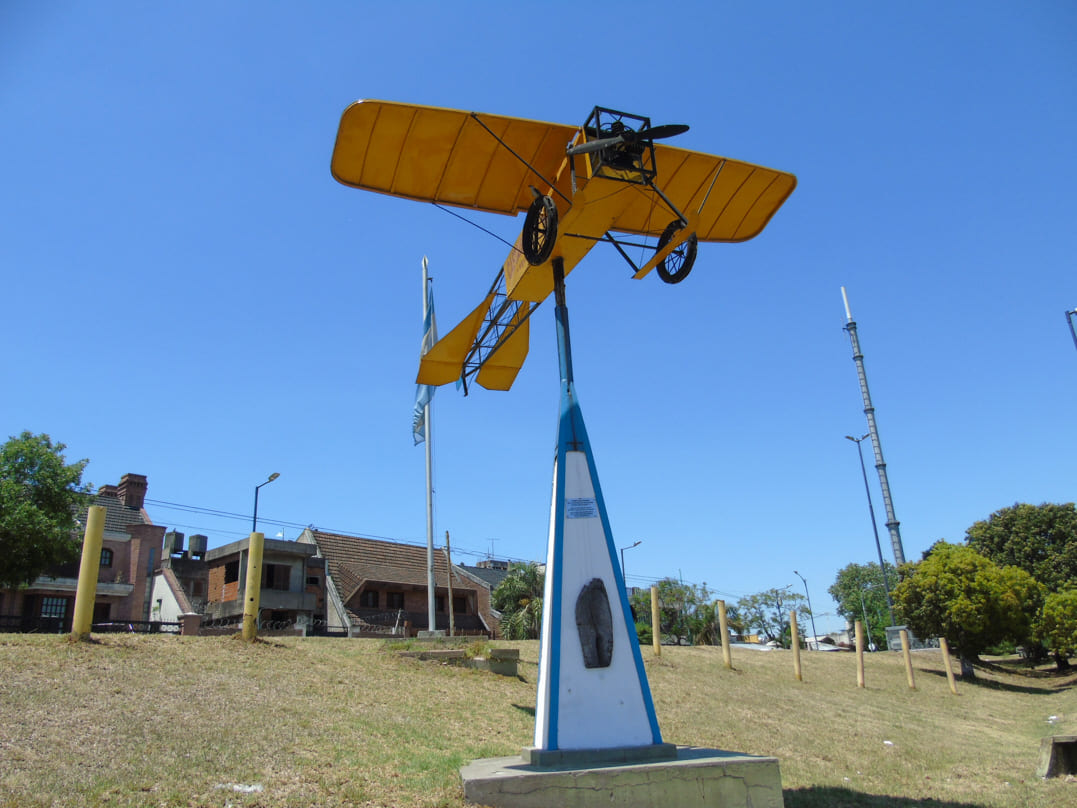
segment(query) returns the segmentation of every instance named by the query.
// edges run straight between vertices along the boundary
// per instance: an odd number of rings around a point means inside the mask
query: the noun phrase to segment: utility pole
[[[861,442],[869,436],[865,435],[859,438],[851,436],[844,436],[856,444],[869,507],[869,513],[874,535],[887,604],[890,621],[889,625],[895,625],[892,602],[890,594],[890,587],[880,543],[870,489],[861,447]]]
[[[855,322],[852,317],[845,288],[841,288],[847,319],[844,329],[849,333],[861,391],[864,404],[864,410],[873,447],[887,521],[886,526],[889,532],[896,566],[901,566],[905,561],[899,526],[893,504],[875,418],[875,411],[871,401],[862,354],[860,349]]]
[[[818,650],[818,636],[814,621],[814,613],[811,606],[810,595],[806,581],[806,580],[798,571],[794,570],[795,574],[800,577],[804,585],[807,598],[808,608],[814,637],[813,638],[816,644],[815,650]],[[807,649],[811,650],[810,643]]]
[[[448,530],[446,530],[445,537],[446,542],[445,549],[445,553],[447,569],[447,587],[449,627],[449,637],[454,636],[454,621],[451,556],[450,545],[450,535]]]

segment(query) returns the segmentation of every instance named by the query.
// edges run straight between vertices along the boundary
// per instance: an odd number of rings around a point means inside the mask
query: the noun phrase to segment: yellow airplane
[[[651,125],[650,119],[597,106],[581,127],[466,111],[366,99],[348,106],[341,119],[331,163],[333,178],[348,186],[431,203],[515,216],[526,212],[522,232],[482,303],[422,357],[417,382],[437,386],[462,379],[465,391],[471,379],[487,389],[509,390],[527,355],[529,314],[554,290],[555,271],[565,277],[598,242],[612,244],[640,279],[656,268],[662,281],[678,284],[693,269],[698,241],[741,242],[757,236],[796,187],[794,175],[728,158],[653,143],[688,131],[685,125]],[[654,251],[649,260],[637,267],[627,248]],[[627,241],[624,236],[657,238],[656,244]]]

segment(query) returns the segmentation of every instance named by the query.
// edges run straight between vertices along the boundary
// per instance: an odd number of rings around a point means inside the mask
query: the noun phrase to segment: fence
[[[0,632],[13,633],[46,633],[59,634],[70,630],[70,623],[59,617],[40,617],[16,615],[0,615]]]
[[[69,618],[22,615],[0,615],[0,632],[15,633],[38,633],[61,634],[71,632],[71,623]],[[116,621],[93,623],[91,630],[95,633],[140,633],[155,634],[159,633],[176,634],[180,633],[180,624],[176,622],[131,620],[133,621]]]
[[[123,622],[111,622],[93,623],[90,630],[95,633],[142,633],[155,634],[159,633],[174,634],[180,634],[180,622],[153,621],[127,621]]]

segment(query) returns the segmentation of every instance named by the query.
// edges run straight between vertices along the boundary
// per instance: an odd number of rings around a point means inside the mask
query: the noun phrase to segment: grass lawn
[[[472,758],[511,755],[532,741],[538,642],[498,643],[522,651],[519,679],[395,655],[383,641],[285,638],[247,644],[232,638],[100,635],[91,643],[70,643],[63,636],[0,635],[0,806],[264,806],[464,806],[457,768]],[[857,689],[854,654],[802,652],[803,683],[793,679],[792,653],[734,651],[734,671],[724,670],[719,648],[666,648],[658,658],[648,647],[642,650],[665,741],[779,757],[787,808],[932,806],[936,808],[1026,808],[1077,805],[1077,782],[1034,777],[1041,736],[1077,733],[1077,673],[1067,677],[1002,662],[982,671],[979,685],[958,684],[960,696],[950,695],[937,650],[914,653],[917,690],[908,690],[901,654],[867,654],[867,688]]]

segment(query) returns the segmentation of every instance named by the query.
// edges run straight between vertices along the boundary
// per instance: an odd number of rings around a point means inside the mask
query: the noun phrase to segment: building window
[[[43,597],[41,604],[41,617],[46,618],[58,618],[62,619],[66,616],[67,604],[67,599],[59,597]]]
[[[204,594],[204,586],[203,581],[197,580],[192,582],[192,595],[196,597],[202,597]]]
[[[307,586],[320,586],[320,580],[319,576],[307,576]]]
[[[379,595],[378,591],[368,590],[361,593],[359,604],[361,608],[378,608],[379,600]]]
[[[265,587],[272,590],[289,591],[290,585],[290,577],[291,569],[288,565],[276,564],[265,564]]]
[[[112,550],[104,547],[101,551],[100,562],[100,566],[104,568],[112,568],[113,560],[114,555]]]
[[[236,582],[239,580],[239,560],[237,559],[233,561],[226,562],[224,566],[224,583],[226,584]]]
[[[463,614],[467,613],[467,596],[453,596],[453,609],[455,614]]]
[[[386,595],[386,607],[392,609],[404,609],[404,596],[403,592],[388,592]]]
[[[444,596],[438,595],[435,598],[436,606],[435,610],[439,613],[446,613],[446,601]]]

